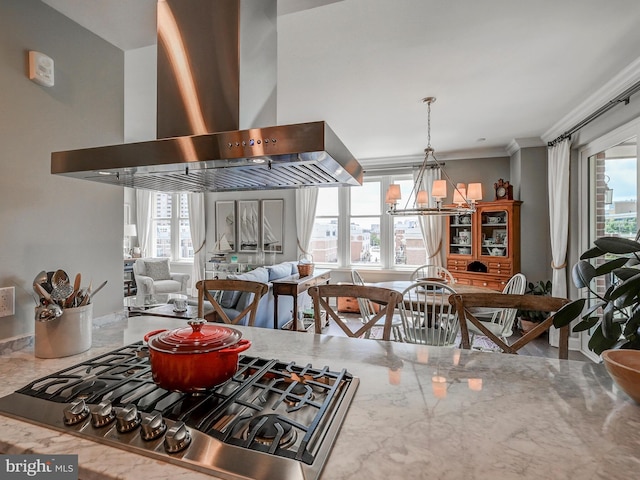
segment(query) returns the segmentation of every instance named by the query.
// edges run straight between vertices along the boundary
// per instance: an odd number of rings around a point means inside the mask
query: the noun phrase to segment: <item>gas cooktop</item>
[[[261,479],[318,479],[359,383],[358,379],[344,370],[339,371],[249,356],[240,356],[238,372],[227,382],[203,393],[189,394],[164,390],[153,383],[147,347],[139,342],[115,350],[39,379],[0,400],[0,413],[81,437],[228,479],[246,478]]]

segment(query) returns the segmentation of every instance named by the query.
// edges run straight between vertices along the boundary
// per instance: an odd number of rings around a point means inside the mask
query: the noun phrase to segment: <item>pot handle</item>
[[[247,350],[251,345],[251,341],[247,339],[242,339],[238,342],[230,347],[219,350],[219,353],[223,354],[234,353],[238,353]]]
[[[148,341],[150,337],[162,332],[167,331],[166,329],[158,329],[160,330],[156,330],[146,333],[143,338],[145,342],[149,342]]]

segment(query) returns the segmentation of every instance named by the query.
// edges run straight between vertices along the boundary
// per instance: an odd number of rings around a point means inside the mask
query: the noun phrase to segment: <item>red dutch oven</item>
[[[172,330],[158,330],[147,333],[143,339],[148,343],[153,380],[161,387],[167,390],[194,393],[212,388],[225,382],[238,371],[238,354],[252,346],[250,341],[242,338],[240,331],[217,324],[211,324],[201,319],[187,322],[191,326]]]

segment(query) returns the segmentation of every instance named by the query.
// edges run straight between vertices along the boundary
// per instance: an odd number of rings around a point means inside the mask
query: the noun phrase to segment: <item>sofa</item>
[[[135,280],[137,287],[137,295],[167,294],[170,293],[186,293],[187,289],[187,285],[190,275],[181,273],[171,273],[169,267],[169,258],[150,258],[138,258],[133,265],[133,271]]]
[[[273,328],[274,299],[273,294],[272,281],[282,279],[297,274],[297,262],[293,261],[264,267],[259,267],[253,270],[242,274],[228,275],[228,279],[255,281],[267,284],[269,288],[267,292],[260,300],[256,314],[254,326],[264,328]],[[231,319],[236,316],[250,303],[252,294],[237,292],[225,292],[220,299],[220,306]],[[293,296],[278,296],[278,328],[282,328],[285,324],[293,319]],[[298,304],[301,308],[311,303],[309,295],[305,292],[298,297]],[[246,325],[248,321],[248,315],[239,322],[240,325]]]

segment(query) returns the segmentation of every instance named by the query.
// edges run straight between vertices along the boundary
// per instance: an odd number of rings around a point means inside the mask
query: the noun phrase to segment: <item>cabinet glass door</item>
[[[471,214],[450,217],[450,223],[449,254],[465,255],[472,255],[473,234],[472,223],[472,218]]]
[[[482,245],[481,250],[481,255],[486,256],[505,257],[509,255],[508,247],[508,221],[509,219],[507,210],[494,210],[490,211],[483,211],[480,218],[481,224]]]

